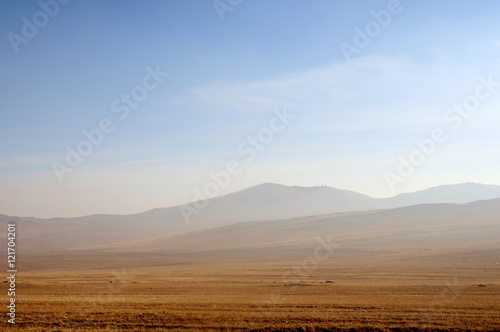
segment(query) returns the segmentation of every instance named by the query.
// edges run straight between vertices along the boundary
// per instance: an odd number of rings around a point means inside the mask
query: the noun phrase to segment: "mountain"
[[[210,251],[248,249],[257,249],[265,247],[282,248],[294,248],[317,242],[317,238],[330,238],[329,242],[337,244],[339,248],[365,251],[380,252],[387,251],[393,253],[399,250],[425,248],[437,249],[442,248],[451,248],[500,249],[498,238],[500,231],[500,199],[462,204],[426,204],[392,209],[339,213],[309,217],[267,221],[245,222],[222,227],[159,238],[153,241],[147,240],[136,243],[132,247],[128,244],[109,247],[121,250],[127,249],[136,252],[177,253],[190,253]]]
[[[375,198],[347,190],[341,190],[325,186],[315,187],[302,187],[294,186],[290,187],[276,184],[267,183],[218,198],[211,199],[209,204],[199,216],[206,219],[233,222],[237,220],[242,221],[289,218],[336,212],[364,210],[376,208],[377,204]],[[195,222],[201,218],[193,216]]]
[[[392,198],[378,199],[350,191],[336,189],[324,186],[318,187],[291,187],[268,183],[249,188],[245,190],[210,200],[205,208],[196,210],[198,214],[192,214],[189,223],[184,219],[181,210],[188,208],[192,210],[201,204],[192,203],[184,206],[156,209],[132,215],[94,215],[75,218],[55,218],[51,219],[19,218],[0,215],[0,223],[16,222],[21,236],[18,241],[25,251],[40,254],[65,250],[70,248],[121,243],[209,229],[235,224],[247,221],[287,219],[351,211],[361,211],[392,208],[427,203],[462,203],[500,197],[500,186],[494,186],[471,183],[437,187],[414,193],[398,195]]]
[[[278,220],[244,222],[231,225],[127,243],[86,247],[64,253],[74,262],[75,257],[91,257],[94,265],[96,259],[113,264],[117,262],[131,266],[150,266],[170,264],[184,264],[197,261],[206,263],[239,261],[264,262],[294,260],[316,262],[329,257],[331,261],[364,262],[377,261],[402,263],[417,259],[421,262],[432,260],[453,259],[459,261],[473,261],[476,266],[490,265],[494,267],[500,253],[498,238],[500,231],[500,199],[462,204],[426,204],[393,209],[351,212]]]
[[[194,203],[184,206],[201,212],[197,214],[191,214],[190,219],[195,229],[211,228],[242,221],[279,219],[309,216],[329,213],[390,208],[421,204],[446,203],[458,204],[489,199],[500,198],[500,186],[467,183],[454,185],[445,185],[411,193],[402,194],[389,198],[376,199],[369,196],[346,190],[341,190],[325,186],[311,187],[287,186],[277,184],[265,183],[237,192],[210,200],[206,208],[199,210]],[[139,215],[151,218],[158,218],[173,217],[176,213],[170,208],[152,210]]]
[[[444,185],[424,190],[411,193],[400,194],[394,197],[385,199],[381,199],[382,205],[386,204],[391,207],[421,204],[446,203],[453,203],[458,204],[471,202],[481,200],[488,200],[500,197],[500,186],[479,184],[475,183],[462,183],[464,184]]]

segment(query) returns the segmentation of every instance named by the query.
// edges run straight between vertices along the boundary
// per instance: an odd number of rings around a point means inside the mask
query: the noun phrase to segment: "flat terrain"
[[[417,262],[372,260],[333,257],[326,261],[300,269],[301,260],[282,262],[201,262],[179,263],[161,267],[78,270],[35,270],[18,274],[17,321],[16,329],[35,331],[123,330],[196,331],[331,331],[346,330],[378,331],[419,330],[429,331],[470,330],[487,331],[500,330],[500,265],[489,263],[492,259],[470,260],[457,257]]]

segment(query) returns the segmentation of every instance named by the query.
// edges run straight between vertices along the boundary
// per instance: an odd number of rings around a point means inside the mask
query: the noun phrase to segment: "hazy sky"
[[[222,195],[265,182],[307,186],[325,185],[355,191],[379,198],[444,184],[475,182],[500,185],[500,111],[500,3],[495,1],[267,1],[261,0],[179,1],[66,1],[0,1],[0,94],[0,214],[43,217],[72,216],[99,213],[132,213],[191,202],[197,189],[202,192],[208,183],[217,183],[208,175],[233,167],[229,184],[219,183],[216,193]],[[405,169],[400,158],[411,160],[413,170]],[[419,150],[415,140],[429,143]],[[390,171],[392,187],[386,179]]]

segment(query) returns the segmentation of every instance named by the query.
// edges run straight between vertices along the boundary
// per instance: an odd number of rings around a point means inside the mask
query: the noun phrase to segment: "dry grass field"
[[[193,262],[157,267],[78,270],[74,269],[40,270],[34,268],[18,275],[17,322],[16,327],[8,327],[5,321],[2,330],[57,331],[109,331],[132,330],[181,331],[428,331],[450,331],[455,330],[488,331],[500,330],[500,272],[499,265],[484,268],[487,261],[448,259],[421,262],[372,260],[357,260],[337,257],[308,270],[293,270],[301,261],[259,262]]]

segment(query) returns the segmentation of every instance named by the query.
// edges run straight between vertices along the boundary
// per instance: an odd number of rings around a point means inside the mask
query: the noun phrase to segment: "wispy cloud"
[[[357,59],[350,63],[339,63],[266,80],[242,83],[216,83],[192,88],[176,98],[176,102],[182,105],[213,112],[261,112],[277,105],[289,105],[298,111],[331,121],[326,121],[328,128],[333,123],[334,128],[347,128],[351,130],[357,128],[388,128],[424,125],[434,122],[440,107],[447,105],[477,77],[477,72],[489,69],[473,66],[454,66],[449,64],[429,65],[413,63],[410,59],[399,57],[370,56]]]

